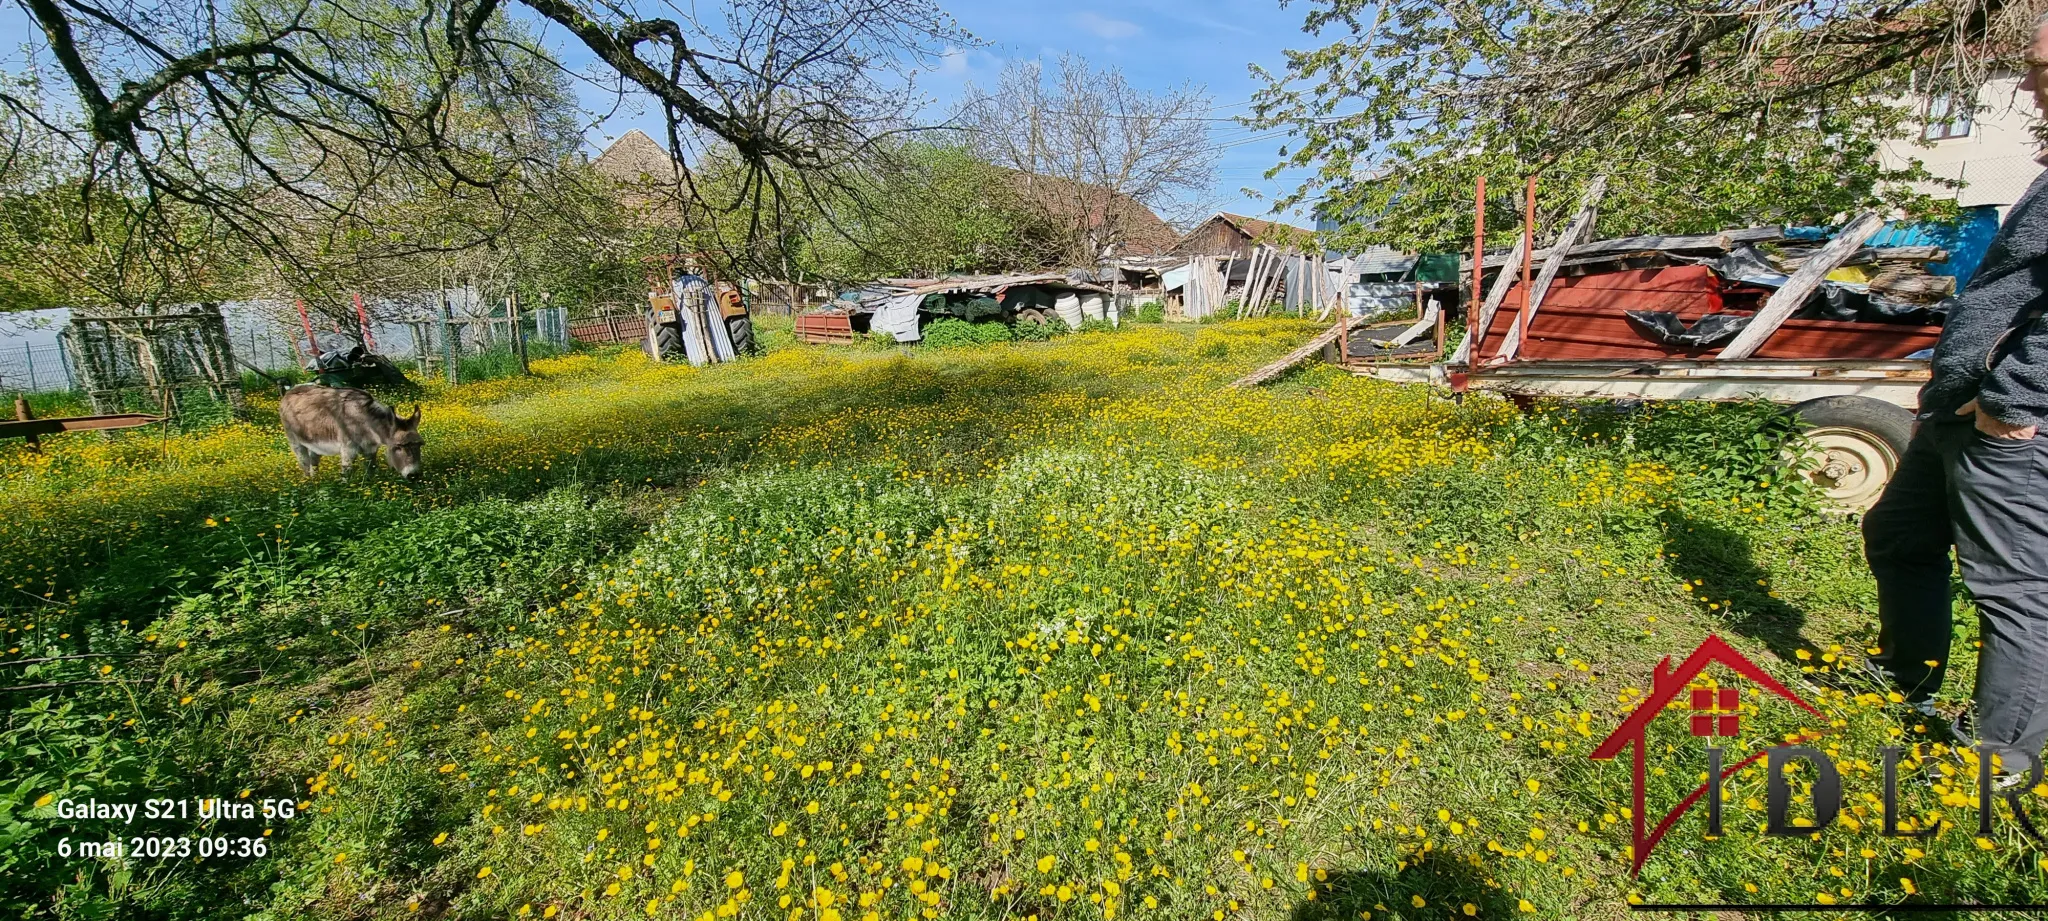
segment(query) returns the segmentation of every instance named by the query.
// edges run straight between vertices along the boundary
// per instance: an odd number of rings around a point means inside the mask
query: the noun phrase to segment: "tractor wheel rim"
[[[1848,427],[1817,427],[1805,433],[1808,444],[1806,478],[1820,489],[1831,503],[1846,510],[1862,511],[1874,504],[1897,469],[1899,456],[1888,443],[1874,433]]]

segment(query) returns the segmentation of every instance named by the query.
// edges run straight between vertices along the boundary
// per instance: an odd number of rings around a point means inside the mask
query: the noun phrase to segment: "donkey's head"
[[[410,417],[398,417],[388,443],[387,460],[391,467],[403,477],[410,479],[419,473],[421,466],[421,449],[425,441],[419,431],[421,411],[417,403]]]

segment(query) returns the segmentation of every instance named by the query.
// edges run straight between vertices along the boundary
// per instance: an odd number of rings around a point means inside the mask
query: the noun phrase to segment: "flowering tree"
[[[1580,186],[1598,173],[1611,174],[1624,194],[1609,194],[1601,211],[1602,233],[1688,232],[1754,222],[1824,221],[1839,212],[1883,204],[1941,213],[1904,184],[1927,177],[1917,166],[1887,170],[1876,157],[1882,143],[1905,135],[1912,112],[1895,102],[1918,76],[1916,90],[1975,85],[2001,45],[2025,30],[2025,14],[1996,0],[1837,0],[1673,2],[1669,0],[1478,0],[1449,4],[1420,0],[1310,0],[1304,30],[1337,37],[1319,49],[1289,52],[1284,73],[1254,70],[1268,81],[1252,108],[1252,126],[1287,130],[1295,138],[1278,167],[1314,167],[1317,173],[1278,206],[1310,202],[1347,224],[1343,241],[1428,249],[1452,245],[1470,232],[1473,179],[1482,175],[1511,180],[1540,172],[1558,210],[1570,208]],[[1518,222],[1518,210],[1503,195],[1497,220]]]

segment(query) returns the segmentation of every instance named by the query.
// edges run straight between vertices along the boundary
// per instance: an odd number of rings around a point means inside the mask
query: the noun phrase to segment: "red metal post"
[[[316,336],[303,300],[299,299],[295,302],[301,318],[311,358],[317,360],[319,353],[319,349]]]
[[[1520,341],[1526,342],[1530,334],[1528,326],[1531,321],[1532,291],[1531,269],[1533,264],[1533,231],[1536,207],[1536,176],[1528,177],[1525,193],[1525,222],[1523,230],[1523,258],[1521,268],[1521,290],[1522,302],[1516,326],[1519,330]]]
[[[360,332],[366,351],[373,353],[377,351],[371,331],[370,322],[362,299],[359,293],[352,293],[353,302],[358,316]]]
[[[1476,189],[1475,222],[1471,296],[1466,307],[1466,320],[1469,332],[1468,337],[1472,346],[1467,364],[1476,364],[1485,331],[1481,323],[1480,311],[1484,296],[1483,289],[1484,229],[1486,198],[1486,177],[1482,176],[1477,179]]]

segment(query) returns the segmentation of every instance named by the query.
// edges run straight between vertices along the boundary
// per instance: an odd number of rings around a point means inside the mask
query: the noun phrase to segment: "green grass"
[[[1277,320],[1143,328],[967,350],[776,349],[760,359],[702,369],[649,365],[630,352],[583,353],[536,364],[537,376],[429,389],[425,477],[302,480],[264,422],[155,440],[65,441],[41,459],[9,453],[1,547],[16,592],[0,608],[11,659],[106,654],[9,669],[13,681],[69,686],[12,697],[0,754],[0,871],[10,912],[75,917],[462,917],[1161,917],[1624,917],[1627,901],[2040,899],[2039,853],[2008,825],[1980,843],[1962,787],[1910,787],[1912,813],[1962,823],[1927,841],[1880,838],[1868,808],[1877,744],[1922,738],[1896,706],[1833,675],[1833,661],[1871,639],[1870,593],[1852,522],[1822,514],[1777,461],[1786,430],[1772,407],[1555,408],[1527,417],[1482,394],[1458,403],[1313,367],[1257,392],[1220,387],[1314,333],[1313,323]],[[1641,694],[1658,659],[1683,653],[1717,631],[1780,677],[1849,688],[1801,690],[1829,715],[1854,812],[1815,841],[1759,836],[1757,771],[1730,783],[1730,836],[1705,842],[1690,817],[1633,881],[1627,875],[1626,766],[1585,757]],[[224,823],[231,834],[270,832],[268,858],[184,862],[59,859],[55,842],[113,830],[54,818],[43,797],[239,796],[301,802],[291,821]],[[1696,740],[1661,726],[1652,802],[1672,802],[1700,765]],[[1798,713],[1759,707],[1737,749],[1799,727]]]

